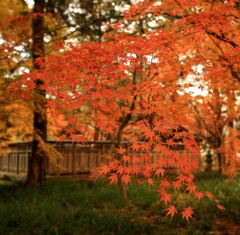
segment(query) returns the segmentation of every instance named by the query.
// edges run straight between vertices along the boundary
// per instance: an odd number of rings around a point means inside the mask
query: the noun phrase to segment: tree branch
[[[235,48],[239,47],[239,45],[228,38],[222,33],[220,34],[222,35],[218,35],[217,33],[210,31],[207,30],[206,32],[207,34],[212,36],[220,40],[229,44]]]
[[[137,98],[137,95],[134,95],[130,108],[130,112],[126,115],[122,121],[120,126],[118,130],[118,132],[116,138],[116,143],[119,145],[121,141],[121,135],[123,130],[131,119],[132,116],[131,111],[133,111],[135,107],[135,102]],[[136,74],[137,76],[136,69],[133,74],[133,83],[135,86],[136,82]]]

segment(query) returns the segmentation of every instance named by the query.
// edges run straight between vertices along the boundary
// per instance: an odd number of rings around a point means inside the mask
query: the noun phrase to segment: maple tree
[[[63,47],[59,47],[57,52],[41,58],[36,58],[35,62],[39,69],[31,73],[23,74],[21,82],[25,84],[25,93],[20,94],[27,98],[31,97],[31,90],[35,87],[34,82],[41,81],[39,88],[50,96],[45,106],[51,110],[80,110],[82,114],[76,117],[71,117],[67,120],[70,125],[60,137],[60,141],[66,138],[82,142],[94,137],[96,127],[99,131],[102,137],[111,140],[113,147],[109,150],[108,163],[99,168],[98,174],[107,177],[111,183],[120,183],[124,197],[126,194],[126,186],[130,183],[142,184],[145,180],[149,185],[157,185],[160,199],[166,206],[166,215],[172,217],[177,213],[171,194],[172,189],[186,193],[199,200],[204,197],[215,198],[212,194],[200,192],[194,183],[193,173],[198,167],[199,147],[193,134],[185,128],[189,115],[192,111],[190,95],[186,92],[186,88],[192,86],[187,80],[188,75],[194,75],[196,85],[201,88],[212,85],[216,88],[220,84],[223,89],[226,79],[228,84],[239,84],[239,6],[236,1],[180,1],[167,0],[162,2],[154,1],[137,2],[130,7],[121,22],[109,26],[105,35],[101,38],[101,42],[83,43],[65,43]],[[191,207],[186,203],[186,207],[181,213],[182,217],[188,221],[193,217],[194,213]],[[166,171],[172,168],[176,169],[178,176],[173,180],[168,178]],[[177,143],[184,143],[185,151],[175,151]],[[196,76],[196,68],[201,65],[204,69],[200,76]],[[215,199],[216,204],[219,209],[224,210],[219,201]],[[141,27],[141,32],[135,29],[136,21]],[[232,102],[229,102],[229,113],[232,109]],[[155,27],[148,27],[149,22],[153,23]],[[234,140],[238,138],[233,134]],[[157,175],[158,181],[154,181]],[[128,146],[124,145],[127,140]]]

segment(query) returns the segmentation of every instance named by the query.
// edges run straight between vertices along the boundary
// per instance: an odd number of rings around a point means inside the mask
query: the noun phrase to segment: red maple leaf
[[[151,149],[151,144],[147,143],[149,142],[145,142],[141,144],[141,148],[144,152],[145,149],[147,151]]]
[[[169,216],[170,216],[172,220],[173,216],[177,213],[177,210],[175,206],[172,205],[170,206],[163,211],[167,211],[166,217]]]
[[[186,177],[185,179],[187,183],[192,183],[195,177],[193,174],[190,174],[187,176]]]
[[[161,187],[166,188],[171,186],[171,184],[168,179],[166,179],[166,178],[162,180],[160,184]]]
[[[189,218],[192,219],[193,219],[192,216],[194,213],[191,207],[190,206],[186,208],[182,211],[181,215],[182,213],[182,218],[184,219],[185,218],[189,224]]]
[[[165,170],[161,168],[159,169],[157,169],[155,173],[156,174],[154,175],[159,177],[160,174],[163,178],[165,171]]]
[[[117,168],[117,172],[120,176],[121,175],[124,173],[125,168],[121,165]]]
[[[185,190],[185,191],[189,191],[189,193],[194,193],[197,189],[196,185],[193,185],[192,184],[188,185],[188,186]]]
[[[196,198],[199,200],[203,198],[203,193],[199,191],[195,191],[194,193]]]
[[[117,183],[118,181],[118,175],[116,174],[111,174],[110,178],[109,176],[110,184]]]
[[[152,178],[148,178],[147,181],[147,183],[151,186],[155,185],[154,184],[154,182]]]
[[[133,165],[135,166],[132,166],[132,174],[137,175],[140,173],[141,169],[141,167],[137,165]]]
[[[221,210],[221,211],[225,211],[226,210],[225,207],[224,208],[221,204],[217,204],[217,208]]]
[[[125,155],[123,156],[122,157],[122,161],[125,163],[130,162],[130,157]]]
[[[118,153],[121,155],[126,152],[126,149],[121,147],[119,148],[117,148],[116,151]]]
[[[148,140],[153,140],[155,136],[155,132],[150,129],[147,129],[145,132],[145,139]]]
[[[110,172],[112,170],[116,170],[121,164],[121,162],[119,160],[115,159],[111,162],[110,161],[108,165],[110,169]]]
[[[143,170],[143,176],[146,178],[150,178],[151,176],[151,169],[149,168],[147,168]]]
[[[165,204],[166,205],[171,202],[171,198],[172,198],[170,194],[168,193],[163,193],[161,197],[160,201],[163,201]]]
[[[130,167],[124,167],[124,174],[130,175],[132,172],[132,168]]]
[[[185,182],[186,180],[186,176],[182,174],[179,174],[177,178],[180,182]]]
[[[171,202],[171,195],[164,189],[162,188],[156,191],[159,193],[161,199],[159,200],[162,201],[166,204],[166,205]]]
[[[174,188],[175,189],[176,189],[180,190],[182,183],[180,180],[176,180],[178,181],[173,181],[172,184]]]
[[[216,196],[210,192],[207,191],[206,194],[207,197],[212,199],[213,198]]]
[[[132,163],[134,164],[138,164],[140,160],[141,159],[137,156],[133,156],[132,159]]]
[[[121,179],[122,183],[127,184],[130,182],[130,176],[128,175],[122,175]]]
[[[173,146],[174,144],[174,143],[173,139],[170,139],[166,141],[166,144],[169,146]]]
[[[134,145],[131,146],[132,149],[138,151],[140,148],[141,150],[141,144],[139,144],[136,142],[132,144]]]
[[[100,173],[105,176],[106,175],[108,174],[110,170],[108,166],[106,165],[102,165],[99,170],[100,170]]]

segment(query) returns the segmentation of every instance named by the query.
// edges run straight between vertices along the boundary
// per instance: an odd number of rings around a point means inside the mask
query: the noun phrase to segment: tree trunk
[[[213,158],[211,157],[213,157],[210,151],[211,150],[209,150],[206,156],[206,161],[207,165],[205,171],[209,173],[212,172],[212,166]]]
[[[222,176],[223,172],[223,157],[222,153],[217,153],[218,165],[219,174],[221,174]]]
[[[121,179],[119,179],[119,186],[121,194],[122,199],[127,200],[128,199],[127,194],[127,185],[125,183],[121,182]]]
[[[44,153],[44,149],[47,137],[47,120],[45,106],[46,100],[46,96],[45,91],[41,90],[40,87],[43,83],[42,81],[36,79],[35,83],[34,98],[33,97],[34,106],[33,135],[32,152],[29,159],[28,168],[28,173],[26,181],[26,186],[32,186],[41,183],[45,179],[46,171],[46,157]],[[32,46],[33,62],[34,69],[40,69],[39,65],[36,61],[36,59],[44,57],[44,15],[43,17],[44,9],[44,0],[35,0],[35,3],[33,11],[34,15],[32,21],[32,36],[33,42]]]
[[[220,149],[222,145],[222,141],[223,142],[221,138],[218,138],[217,140],[216,151],[217,149],[216,153],[217,151],[218,168],[219,174],[221,174],[222,175],[224,170],[225,164],[224,165],[225,159],[224,159],[225,157],[221,150]],[[222,129],[221,132],[219,133],[222,133]]]

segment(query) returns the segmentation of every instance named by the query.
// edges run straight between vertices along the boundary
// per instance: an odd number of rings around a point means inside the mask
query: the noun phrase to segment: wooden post
[[[16,174],[19,174],[19,151],[17,151],[17,155],[16,168]]]
[[[72,151],[72,162],[73,176],[76,176],[76,168],[75,170],[76,166],[75,161],[75,156],[76,144],[74,141]]]
[[[10,154],[9,152],[8,156],[7,160],[8,158],[7,165],[7,170],[5,171],[10,172],[10,164],[11,152]]]
[[[91,155],[92,149],[91,145],[88,145],[88,168],[87,172],[90,172],[90,167]]]

